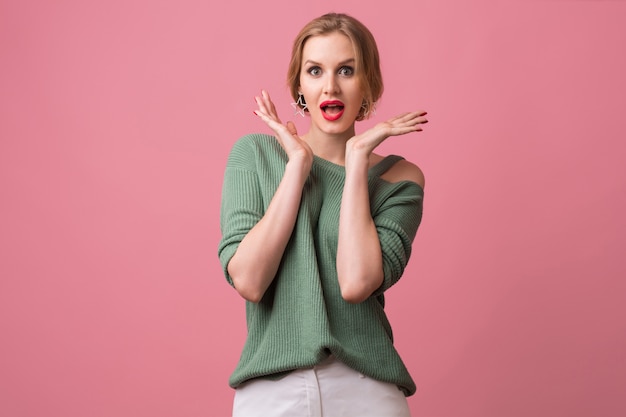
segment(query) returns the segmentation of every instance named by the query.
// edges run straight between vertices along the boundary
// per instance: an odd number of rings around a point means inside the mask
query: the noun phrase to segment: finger
[[[425,117],[427,113],[423,111],[418,111],[414,112],[411,112],[406,115],[405,120],[412,120],[419,123],[426,121]]]
[[[268,92],[266,90],[262,90],[261,93],[261,98],[264,104],[267,109],[269,114],[276,115],[276,110],[274,104],[271,99]]]
[[[276,115],[271,113],[262,99],[255,96],[259,109],[252,112],[256,114],[256,115],[260,117],[269,125],[270,120],[280,125],[282,124],[280,120]],[[270,125],[273,130],[276,130],[276,126]]]
[[[413,117],[405,121],[404,124],[408,125],[421,124],[427,123],[428,121],[425,117],[415,114]]]
[[[419,124],[424,124],[429,121],[424,117],[422,112],[413,112],[401,116],[396,120],[392,123],[396,126],[411,126]]]
[[[411,126],[419,122],[418,119],[419,115],[415,112],[409,112],[407,113],[403,113],[391,119],[386,122],[390,127]]]
[[[267,96],[266,90],[262,90],[260,96],[255,96],[255,100],[260,110],[264,112],[267,115],[271,117],[272,115],[272,108],[271,101],[268,101]]]
[[[424,116],[426,116],[427,113],[424,111],[414,111],[416,112],[411,112],[403,113],[399,115],[392,119],[390,119],[396,122],[405,122],[410,121],[415,119],[426,120]]]
[[[261,93],[264,104],[267,110],[267,113],[273,117],[277,122],[281,123],[279,118],[274,104],[270,97],[269,93],[265,90],[262,90]]]
[[[286,126],[288,130],[293,136],[297,136],[297,130],[295,125],[292,121],[288,121]]]
[[[395,124],[402,123],[410,119],[411,113],[406,112],[398,115],[386,121],[391,124]]]
[[[403,135],[414,132],[419,132],[423,131],[423,129],[420,124],[409,124],[411,125],[396,126],[391,128],[391,131],[390,136],[398,136]]]
[[[260,111],[265,114],[268,115],[268,109],[263,98],[258,96],[255,96],[254,98],[257,105]]]
[[[259,110],[252,112],[257,115],[263,121],[276,133],[276,137],[282,145],[282,136],[291,136],[292,132],[284,125],[277,121],[271,116],[264,113]],[[293,129],[295,130],[295,126]]]
[[[271,114],[268,114],[260,109],[258,110],[253,111],[253,113],[260,117],[260,118],[274,130],[275,130],[282,126],[282,124],[274,118]]]
[[[413,113],[421,124],[422,123],[428,122],[427,121],[426,117],[427,113],[428,112],[421,110],[413,112]]]
[[[392,136],[397,136],[406,134],[418,131],[422,131],[422,129],[419,125],[415,125],[413,126],[399,127],[392,129]]]
[[[273,102],[270,97],[269,93],[265,90],[262,90],[262,96],[264,99],[268,108],[274,112],[275,112],[275,107]]]
[[[271,124],[275,122],[273,119],[264,112],[260,110],[256,110],[252,112],[256,115],[263,121],[271,127],[273,126]]]

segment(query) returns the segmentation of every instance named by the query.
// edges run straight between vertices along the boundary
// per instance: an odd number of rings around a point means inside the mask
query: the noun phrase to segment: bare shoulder
[[[407,160],[400,160],[381,176],[381,178],[388,182],[411,181],[416,183],[424,189],[425,183],[425,178],[423,172],[418,166]]]

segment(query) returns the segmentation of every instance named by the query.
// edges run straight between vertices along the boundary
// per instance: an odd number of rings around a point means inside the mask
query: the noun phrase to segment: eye
[[[306,72],[313,76],[317,76],[321,75],[321,69],[317,66],[311,66]]]
[[[338,72],[340,76],[351,76],[354,74],[354,70],[352,67],[348,66],[344,66],[340,68]]]

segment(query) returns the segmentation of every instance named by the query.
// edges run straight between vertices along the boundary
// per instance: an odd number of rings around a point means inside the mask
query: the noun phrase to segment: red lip
[[[336,100],[328,100],[320,103],[320,108],[322,111],[322,115],[325,119],[329,121],[333,121],[339,119],[343,115],[344,111],[344,105],[342,101]],[[330,114],[324,110],[328,107],[341,107],[341,109],[335,113],[334,112]]]
[[[325,101],[320,104],[320,108],[323,107],[330,106],[328,105],[344,106],[343,102],[342,102],[339,100],[328,100],[326,101]]]

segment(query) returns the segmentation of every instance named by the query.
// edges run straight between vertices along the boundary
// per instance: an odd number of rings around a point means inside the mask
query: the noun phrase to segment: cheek
[[[365,95],[361,86],[361,84],[358,80],[354,80],[354,81],[350,86],[351,97],[355,98],[355,100],[362,101],[365,96]]]
[[[351,91],[350,96],[350,100],[352,104],[358,107],[360,107],[361,106],[363,102],[365,97],[361,89],[357,86]]]
[[[313,93],[314,91],[314,84],[309,81],[311,80],[306,80],[300,79],[299,91],[306,95],[309,94],[309,95]]]

